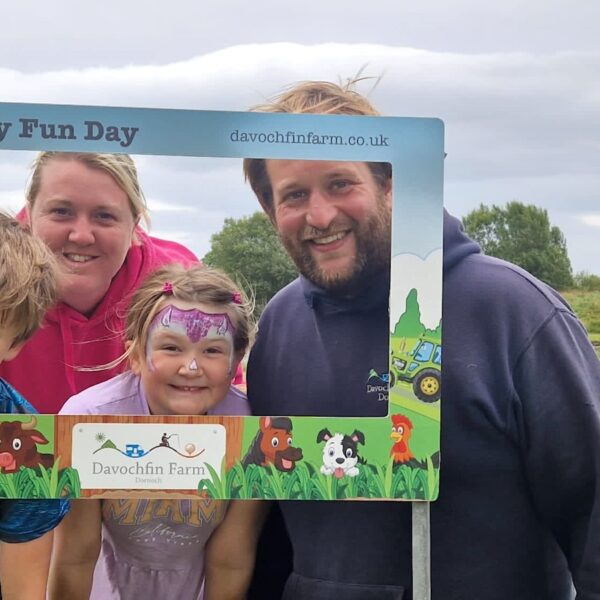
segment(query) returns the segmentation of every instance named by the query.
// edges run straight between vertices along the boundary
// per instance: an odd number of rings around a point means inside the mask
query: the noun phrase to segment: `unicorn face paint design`
[[[227,396],[231,382],[231,374],[240,360],[235,356],[233,348],[235,329],[228,315],[224,313],[211,312],[211,305],[185,303],[174,299],[158,313],[149,328],[144,357],[140,351],[131,357],[131,368],[140,378],[151,414],[176,414],[185,415],[204,414]]]
[[[192,343],[197,343],[203,338],[214,338],[223,337],[231,343],[230,363],[233,363],[233,338],[235,329],[227,313],[208,313],[196,308],[183,310],[172,304],[168,304],[154,318],[149,328],[146,349],[146,355],[149,361],[151,354],[148,350],[151,342],[153,333],[160,328],[185,335],[189,338]],[[190,370],[194,370],[191,364],[198,365],[190,362]],[[150,362],[149,367],[153,368]]]

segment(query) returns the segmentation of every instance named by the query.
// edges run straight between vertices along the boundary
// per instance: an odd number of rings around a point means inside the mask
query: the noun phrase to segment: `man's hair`
[[[43,151],[37,155],[32,165],[32,173],[26,191],[26,197],[30,210],[33,206],[40,189],[43,169],[51,160],[76,160],[89,168],[99,170],[107,173],[127,196],[131,212],[136,223],[142,220],[149,227],[150,221],[146,201],[138,180],[137,170],[133,159],[126,154],[78,153],[51,151]]]
[[[353,89],[358,80],[349,80],[346,84],[342,85],[324,81],[307,81],[296,84],[288,88],[266,103],[252,107],[250,111],[270,113],[298,113],[379,116],[380,114],[366,98]],[[243,164],[245,179],[249,182],[263,209],[273,219],[274,215],[272,188],[266,168],[266,159],[246,158]],[[391,176],[391,165],[387,163],[366,162],[376,182],[381,188],[385,189]]]
[[[16,220],[0,211],[0,329],[5,330],[14,336],[13,345],[23,342],[30,338],[42,323],[45,312],[57,301],[57,284],[58,268],[54,256],[42,241],[35,237]]]

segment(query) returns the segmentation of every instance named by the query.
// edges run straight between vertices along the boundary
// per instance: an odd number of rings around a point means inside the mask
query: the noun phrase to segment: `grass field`
[[[561,292],[561,293],[577,314],[585,326],[596,349],[597,354],[600,356],[600,291],[587,291],[575,289]]]

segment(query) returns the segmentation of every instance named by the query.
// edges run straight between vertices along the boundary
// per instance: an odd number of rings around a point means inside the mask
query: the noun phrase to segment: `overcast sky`
[[[360,88],[387,115],[442,117],[446,125],[445,205],[460,217],[481,203],[503,204],[514,199],[547,207],[552,221],[565,232],[574,269],[600,273],[600,65],[600,2],[593,0],[567,2],[551,0],[506,1],[438,0],[356,3],[334,0],[285,3],[268,0],[206,2],[175,0],[168,3],[105,0],[97,3],[63,0],[46,3],[23,0],[4,6],[0,44],[0,100],[202,109],[245,110],[295,80],[347,78],[360,71],[382,78],[374,90],[370,81]],[[225,215],[223,198],[251,198],[243,183],[237,161],[186,159],[159,160],[147,157],[140,160],[141,177],[153,210],[154,232],[184,240],[202,254],[208,247],[209,228],[192,239],[181,227],[181,212],[190,211],[197,193],[220,200],[206,220],[208,227],[218,229]],[[23,158],[0,152],[0,206],[19,207],[26,176]]]

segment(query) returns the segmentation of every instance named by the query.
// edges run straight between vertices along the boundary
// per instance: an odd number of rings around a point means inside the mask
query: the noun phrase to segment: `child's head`
[[[187,268],[177,264],[160,267],[144,281],[133,296],[126,322],[126,337],[131,368],[141,379],[150,410],[154,414],[204,414],[227,396],[233,375],[249,344],[252,325],[252,306],[241,294],[238,287],[221,271],[198,265]]]
[[[4,213],[0,212],[0,362],[14,358],[23,345],[41,325],[45,312],[57,301],[56,266],[54,257],[42,241],[34,237],[17,221]]]

